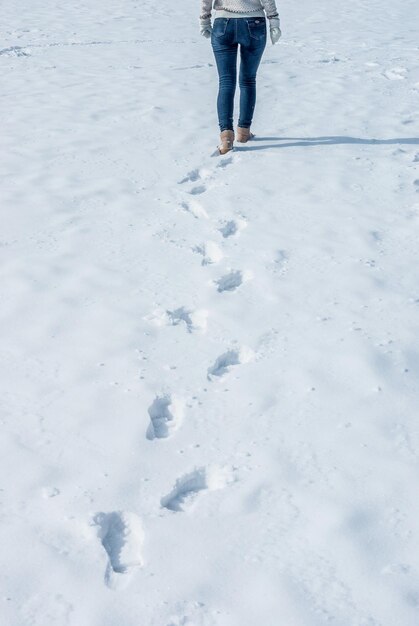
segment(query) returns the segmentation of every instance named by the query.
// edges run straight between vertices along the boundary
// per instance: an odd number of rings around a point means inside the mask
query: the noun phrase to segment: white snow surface
[[[1,251],[0,625],[7,626],[417,626],[419,622],[419,255],[419,2],[415,1],[366,0],[283,3],[280,8],[284,37],[276,47],[268,45],[258,74],[258,99],[254,122],[255,140],[222,157],[211,157],[219,139],[215,104],[218,80],[210,43],[198,34],[199,1],[105,0],[3,0],[1,10]]]

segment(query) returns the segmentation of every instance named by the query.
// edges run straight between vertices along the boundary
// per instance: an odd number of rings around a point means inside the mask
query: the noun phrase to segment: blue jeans
[[[240,97],[240,112],[238,125],[241,127],[250,128],[252,121],[256,100],[256,75],[266,44],[266,20],[263,16],[253,18],[215,18],[213,25],[211,41],[219,75],[219,90],[217,104],[220,131],[233,129],[233,121],[234,99],[237,76],[237,50],[240,43],[240,71],[239,75]]]

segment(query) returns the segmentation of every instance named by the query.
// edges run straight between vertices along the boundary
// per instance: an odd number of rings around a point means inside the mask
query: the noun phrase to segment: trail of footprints
[[[120,575],[125,576],[144,565],[143,548],[145,536],[142,521],[136,513],[125,511],[113,511],[107,513],[101,512],[94,515],[93,522],[99,539],[107,557],[107,562],[104,579],[109,587],[116,586]],[[160,506],[171,514],[180,514],[192,511],[204,494],[225,488],[235,480],[234,471],[232,467],[209,466],[195,468],[177,479],[169,492],[160,499]],[[165,393],[156,396],[148,409],[149,422],[146,434],[148,441],[155,442],[172,437],[181,426],[184,418],[185,401],[176,394]],[[205,309],[192,310],[184,305],[168,310],[155,312],[147,319],[158,325],[183,326],[188,333],[206,332],[208,313]],[[207,181],[213,177],[213,170],[197,168],[189,172],[178,184],[193,184],[179,206],[196,219],[211,219],[198,198],[207,192]],[[218,356],[206,371],[208,381],[220,380],[237,366],[253,361],[255,354],[248,348],[242,347],[227,350]],[[235,292],[251,277],[251,273],[238,269],[230,269],[213,282],[216,290],[219,294]],[[202,267],[220,263],[224,257],[223,247],[218,241],[212,239],[192,249],[202,257]],[[236,236],[247,226],[246,220],[238,218],[220,222],[216,229],[223,241]],[[287,252],[279,249],[274,264],[274,272],[285,273],[288,261]],[[405,71],[401,68],[394,68],[385,74],[389,80],[398,80],[405,78]],[[234,160],[230,157],[220,161],[217,168],[224,169]],[[418,192],[419,188],[419,179],[413,183]],[[419,152],[413,160],[419,162]]]
[[[120,511],[100,512],[94,516],[93,521],[98,537],[107,556],[107,564],[105,574],[105,583],[111,587],[117,585],[119,576],[128,574],[144,564],[143,552],[144,532],[141,519],[134,512]],[[204,493],[222,489],[235,480],[233,468],[212,466],[196,468],[177,479],[171,491],[159,500],[162,508],[176,514],[192,510]],[[164,393],[156,396],[148,409],[149,423],[146,433],[146,438],[151,441],[169,439],[180,427],[184,417],[185,401],[176,394]],[[184,305],[170,310],[156,311],[146,319],[159,326],[166,325],[183,326],[188,333],[206,332],[208,313],[205,309],[192,310]],[[213,177],[213,171],[208,169],[196,169],[189,172],[178,184],[193,184],[187,193],[188,197],[179,205],[196,219],[209,219],[208,213],[196,198],[207,191],[206,181]],[[219,380],[238,365],[250,362],[255,356],[250,349],[243,347],[228,350],[217,357],[207,370],[207,380],[212,381]],[[237,291],[251,276],[250,272],[231,269],[214,281],[214,287],[219,294]],[[210,240],[199,246],[195,247],[194,251],[202,256],[202,266],[220,263],[224,257],[223,249],[217,241]],[[248,225],[244,219],[231,219],[221,222],[216,229],[224,241],[235,236]],[[216,167],[222,169],[231,164],[233,159],[229,157],[221,161]]]

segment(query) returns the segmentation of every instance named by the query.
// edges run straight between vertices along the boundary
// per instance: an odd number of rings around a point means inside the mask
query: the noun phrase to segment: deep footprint
[[[189,192],[191,195],[199,195],[205,192],[206,190],[206,186],[204,185],[199,185],[197,186],[192,188]]]
[[[237,289],[243,282],[243,273],[239,270],[234,270],[215,281],[218,286],[217,291],[221,293],[227,291],[233,291]]]
[[[143,566],[142,550],[144,539],[144,533],[141,521],[139,517],[133,513],[121,511],[117,512],[105,513],[101,512],[95,515],[94,522],[98,527],[98,535],[105,550],[108,556],[109,562],[108,569],[118,574],[123,574],[132,568]]]
[[[226,238],[233,236],[238,233],[245,228],[247,224],[245,220],[239,219],[241,220],[230,220],[225,222],[223,226],[219,228],[219,231],[225,239]]]
[[[228,468],[213,467],[209,468],[202,467],[196,469],[190,473],[185,475],[177,480],[174,487],[170,493],[161,499],[161,506],[172,511],[179,512],[184,511],[194,503],[199,493],[205,490],[213,491],[221,489],[233,481],[232,469]]]
[[[208,368],[207,375],[208,379],[212,380],[214,376],[220,378],[230,371],[231,367],[241,364],[250,362],[254,357],[253,351],[248,348],[242,347],[244,348],[230,350],[224,353],[217,358],[213,366]]]
[[[167,394],[161,396],[157,396],[148,410],[151,421],[147,431],[147,437],[150,441],[156,438],[168,438],[179,426],[183,417],[183,404],[179,398],[173,397]]]

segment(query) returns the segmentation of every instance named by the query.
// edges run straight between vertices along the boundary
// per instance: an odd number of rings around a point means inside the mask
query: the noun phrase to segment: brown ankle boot
[[[250,128],[238,127],[237,128],[237,141],[241,142],[242,143],[246,143],[246,142],[254,137],[253,133],[250,132]]]
[[[221,155],[225,154],[229,151],[233,149],[234,135],[234,130],[223,130],[220,135],[220,145],[218,149]]]

